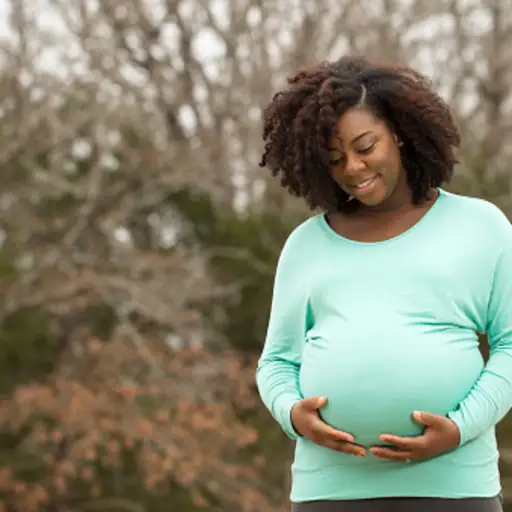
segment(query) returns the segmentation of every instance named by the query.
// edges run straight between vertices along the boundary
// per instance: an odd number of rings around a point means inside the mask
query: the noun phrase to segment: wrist
[[[297,428],[295,423],[294,420],[294,411],[298,402],[297,402],[293,404],[292,405],[290,409],[290,422],[291,426],[295,433],[299,436],[301,435]]]
[[[294,421],[294,414],[293,414],[299,401],[295,402],[291,406],[289,414],[290,426],[293,431],[294,434],[298,437],[303,437],[299,430],[298,429],[295,422]]]
[[[460,445],[461,439],[461,433],[458,425],[454,420],[447,416],[447,418],[449,421],[451,425],[451,429],[452,431],[454,448],[458,447]]]

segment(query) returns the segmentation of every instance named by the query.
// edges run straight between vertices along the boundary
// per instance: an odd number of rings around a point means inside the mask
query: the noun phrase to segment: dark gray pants
[[[335,501],[319,501],[295,503],[292,506],[292,512],[503,512],[500,496],[495,498],[442,499],[434,498],[393,498]]]

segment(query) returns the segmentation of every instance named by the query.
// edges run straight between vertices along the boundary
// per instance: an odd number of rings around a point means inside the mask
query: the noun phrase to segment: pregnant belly
[[[311,339],[306,345],[301,368],[300,385],[304,397],[325,396],[328,402],[320,411],[323,420],[334,427],[354,435],[358,443],[367,446],[381,443],[378,438],[383,432],[404,436],[420,435],[423,429],[411,417],[413,411],[421,410],[444,415],[455,407],[465,397],[480,374],[483,366],[482,358],[474,342],[470,340],[466,341],[443,339],[448,334],[417,337],[413,343],[409,340],[394,340],[393,349],[370,350],[367,344],[330,343],[320,338]]]

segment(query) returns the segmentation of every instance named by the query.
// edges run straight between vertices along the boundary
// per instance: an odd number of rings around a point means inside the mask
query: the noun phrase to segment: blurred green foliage
[[[183,189],[166,197],[164,203],[179,212],[184,226],[181,242],[198,248],[209,256],[210,269],[221,284],[235,285],[236,292],[221,300],[203,307],[204,316],[232,347],[247,354],[256,354],[260,351],[265,333],[272,292],[274,270],[280,250],[287,236],[303,219],[283,212],[249,211],[241,215],[231,209],[216,207],[210,197],[195,190]],[[86,326],[90,333],[102,339],[108,339],[115,322],[114,314],[105,304],[97,303],[84,310],[74,312],[64,325],[54,325],[50,314],[42,307],[25,308],[5,317],[0,326],[3,356],[0,360],[0,392],[7,397],[18,385],[33,381],[42,381],[51,373],[66,342],[66,328],[75,329],[79,326]],[[128,498],[143,504],[148,511],[156,512],[174,510],[181,512],[198,512],[203,509],[195,507],[188,493],[171,482],[163,493],[153,494],[147,491],[132,459],[133,454],[125,453],[122,471],[116,472],[106,469],[101,471],[103,494],[110,498]],[[239,454],[249,460],[256,454],[263,454],[270,462],[261,476],[271,495],[278,501],[286,493],[291,446],[284,435],[262,407],[258,412],[242,419],[258,429],[260,437],[256,445]],[[6,244],[0,253],[0,280],[7,285],[16,275],[14,260],[18,253]],[[0,465],[8,464],[10,459],[18,457],[17,446],[23,437],[14,437],[0,432]],[[49,219],[67,214],[74,205],[64,197],[41,205],[41,219]],[[512,422],[508,419],[499,426],[500,446],[512,447]],[[503,462],[503,480],[507,483],[512,477],[512,468]],[[72,500],[77,503],[86,498],[78,483]],[[31,478],[45,478],[37,471]]]

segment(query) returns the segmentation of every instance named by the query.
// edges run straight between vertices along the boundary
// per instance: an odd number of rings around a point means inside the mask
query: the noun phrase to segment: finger
[[[350,443],[345,443],[341,442],[343,443],[338,443],[340,446],[340,451],[344,453],[350,454],[356,456],[362,457],[366,456],[367,452],[367,451],[364,447]]]
[[[322,438],[328,439],[335,442],[354,442],[355,440],[354,436],[348,433],[331,427],[320,419],[318,419],[314,424],[312,429],[315,435]]]
[[[412,415],[413,419],[417,422],[426,426],[438,426],[446,423],[447,417],[423,411],[414,411]]]
[[[336,451],[356,456],[364,457],[367,453],[366,449],[361,446],[347,442],[339,442],[328,440],[325,446]]]
[[[378,448],[374,447],[369,450],[375,457],[388,460],[401,461],[409,461],[415,458],[413,452],[409,450],[396,450],[388,448]]]
[[[385,434],[383,434],[378,438],[388,444],[394,445],[402,449],[412,449],[417,447],[421,442],[419,440],[421,436],[417,437],[403,437]]]
[[[310,397],[302,400],[302,404],[304,409],[311,411],[315,411],[319,409],[325,405],[327,401],[328,400],[324,397]]]

